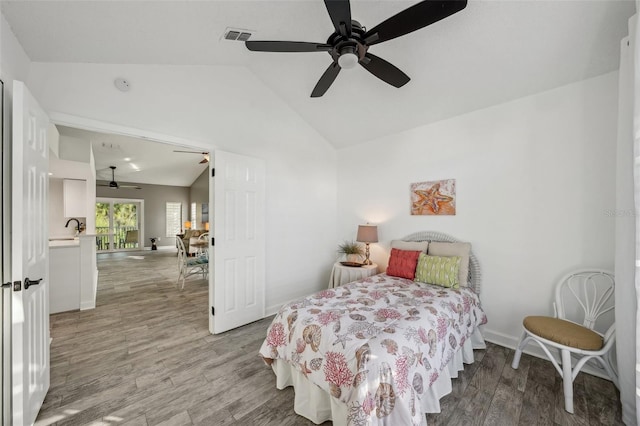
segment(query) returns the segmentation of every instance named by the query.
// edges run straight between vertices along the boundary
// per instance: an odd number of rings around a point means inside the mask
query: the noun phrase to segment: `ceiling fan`
[[[282,41],[246,41],[245,46],[252,51],[275,52],[328,52],[333,60],[312,91],[311,97],[320,97],[328,90],[342,68],[348,69],[355,67],[358,63],[375,76],[389,84],[399,88],[411,80],[404,72],[383,59],[368,52],[370,46],[402,36],[432,24],[466,8],[467,0],[428,0],[420,2],[389,18],[373,28],[368,30],[357,21],[351,19],[350,0],[324,0],[328,13],[336,31],[330,35],[326,43]]]
[[[203,155],[203,159],[198,163],[200,164],[204,164],[209,162],[210,161],[210,157],[209,152],[188,151],[187,151],[175,150],[172,152],[181,153],[188,153],[199,154]]]
[[[141,187],[134,185],[123,185],[117,184],[119,183],[115,181],[115,172],[116,166],[109,166],[112,172],[112,180],[107,184],[97,184],[97,186],[109,187],[111,189],[141,189]]]

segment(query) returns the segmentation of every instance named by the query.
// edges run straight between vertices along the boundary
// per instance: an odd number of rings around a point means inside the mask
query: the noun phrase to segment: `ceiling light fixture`
[[[359,60],[358,56],[356,53],[356,46],[347,46],[342,48],[340,52],[340,56],[338,58],[338,62],[339,66],[343,69],[352,69],[358,64]]]
[[[131,158],[129,157],[125,157],[124,160],[126,162],[130,162],[131,160]]]

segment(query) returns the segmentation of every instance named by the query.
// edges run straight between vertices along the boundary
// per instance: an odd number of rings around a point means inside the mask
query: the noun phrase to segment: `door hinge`
[[[211,238],[211,246],[215,246],[215,242],[214,244],[215,238]]]
[[[215,309],[212,305],[211,309],[211,313],[213,317],[215,314]]]
[[[211,171],[211,176],[214,177],[215,177],[215,168],[212,168]]]

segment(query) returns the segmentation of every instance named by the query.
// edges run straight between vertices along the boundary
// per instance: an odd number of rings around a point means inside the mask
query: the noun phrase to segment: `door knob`
[[[44,279],[42,278],[35,280],[30,280],[28,277],[24,279],[24,289],[27,290],[30,286],[35,285],[37,285]]]

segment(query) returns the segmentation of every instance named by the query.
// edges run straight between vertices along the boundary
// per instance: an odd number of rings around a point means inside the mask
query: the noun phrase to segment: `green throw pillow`
[[[455,289],[459,288],[459,269],[461,257],[457,256],[448,257],[438,256],[432,256],[421,253],[419,258],[415,276],[415,281],[425,283],[432,284]]]

